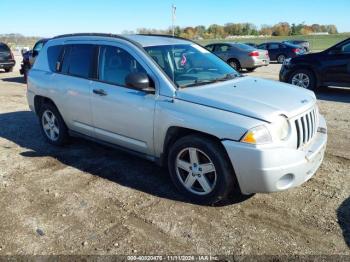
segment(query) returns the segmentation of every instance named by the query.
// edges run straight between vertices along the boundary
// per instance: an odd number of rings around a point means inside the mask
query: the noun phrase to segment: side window
[[[214,50],[214,45],[210,45],[206,46],[206,49],[210,51],[211,52],[215,51]]]
[[[276,44],[272,43],[274,44],[269,44],[269,49],[279,49],[279,44]]]
[[[33,50],[39,52],[40,52],[40,51],[42,48],[44,44],[43,42],[39,42],[34,46]]]
[[[125,79],[130,73],[135,73],[139,72],[146,73],[145,69],[137,62],[137,60],[126,51],[118,47],[108,46],[101,46],[99,56],[99,71],[98,76],[99,74],[99,80],[120,86],[126,86]]]
[[[83,44],[78,44],[74,45],[67,46],[65,51],[64,58],[62,66],[62,72],[70,75],[85,78],[90,78],[92,75],[94,55],[94,49],[95,49],[93,45]]]
[[[279,47],[279,48],[283,49],[287,48],[286,45],[281,44]]]
[[[341,49],[342,51],[342,53],[346,53],[349,54],[350,52],[350,43],[346,43],[348,44],[343,45]]]
[[[56,65],[57,67],[57,63],[60,59],[61,54],[63,49],[63,46],[62,45],[58,45],[56,46],[52,46],[47,49],[47,54],[49,67],[52,72],[56,72],[57,70]]]
[[[217,51],[222,52],[228,52],[226,51],[230,50],[230,46],[228,45],[220,45],[219,47],[218,45]]]

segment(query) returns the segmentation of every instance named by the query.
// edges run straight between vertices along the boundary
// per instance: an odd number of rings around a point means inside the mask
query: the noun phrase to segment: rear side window
[[[63,46],[62,45],[58,45],[56,46],[52,46],[48,48],[47,53],[49,67],[51,72],[56,72],[57,70],[56,66],[58,66],[57,62],[59,62],[60,58],[63,48]]]
[[[9,52],[10,50],[8,46],[3,44],[0,44],[0,52]]]
[[[279,49],[280,47],[280,45],[278,44],[269,44],[269,49]]]
[[[71,45],[66,48],[63,61],[62,68],[62,73],[68,74],[74,76],[85,78],[90,78],[92,75],[94,56],[95,45],[81,44],[76,45]]]

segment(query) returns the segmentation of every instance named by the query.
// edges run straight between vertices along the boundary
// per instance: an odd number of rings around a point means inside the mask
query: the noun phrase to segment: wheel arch
[[[214,141],[220,145],[224,151],[227,156],[228,157],[226,149],[224,147],[221,142],[221,139],[214,135],[197,130],[178,126],[170,126],[167,130],[164,141],[163,145],[163,149],[160,158],[160,162],[159,164],[163,166],[167,165],[167,159],[169,152],[169,150],[171,147],[175,142],[183,137],[191,135],[197,135],[205,137],[210,139]]]

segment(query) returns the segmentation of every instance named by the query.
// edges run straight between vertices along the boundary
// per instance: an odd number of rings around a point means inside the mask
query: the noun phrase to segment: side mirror
[[[32,53],[32,57],[34,57],[38,56],[39,52],[37,50],[33,50]]]
[[[143,91],[147,93],[155,93],[155,89],[151,84],[151,82],[147,74],[138,72],[139,73],[131,73],[126,76],[125,80],[126,86],[132,88]]]

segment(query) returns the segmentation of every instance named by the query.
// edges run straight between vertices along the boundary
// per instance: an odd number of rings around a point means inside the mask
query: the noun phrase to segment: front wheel
[[[303,70],[297,70],[291,74],[291,75],[288,82],[293,85],[295,85],[306,89],[315,90],[316,86],[315,79],[313,74],[311,71],[302,69]]]
[[[39,116],[40,125],[42,133],[47,142],[56,146],[60,146],[66,143],[68,138],[68,130],[61,116],[56,107],[53,104],[49,103],[47,104],[43,104],[40,109]]]
[[[192,202],[203,204],[214,204],[226,198],[234,189],[234,173],[224,150],[217,142],[205,137],[191,135],[180,139],[170,149],[168,160],[168,166],[172,181],[182,194],[186,195]]]

